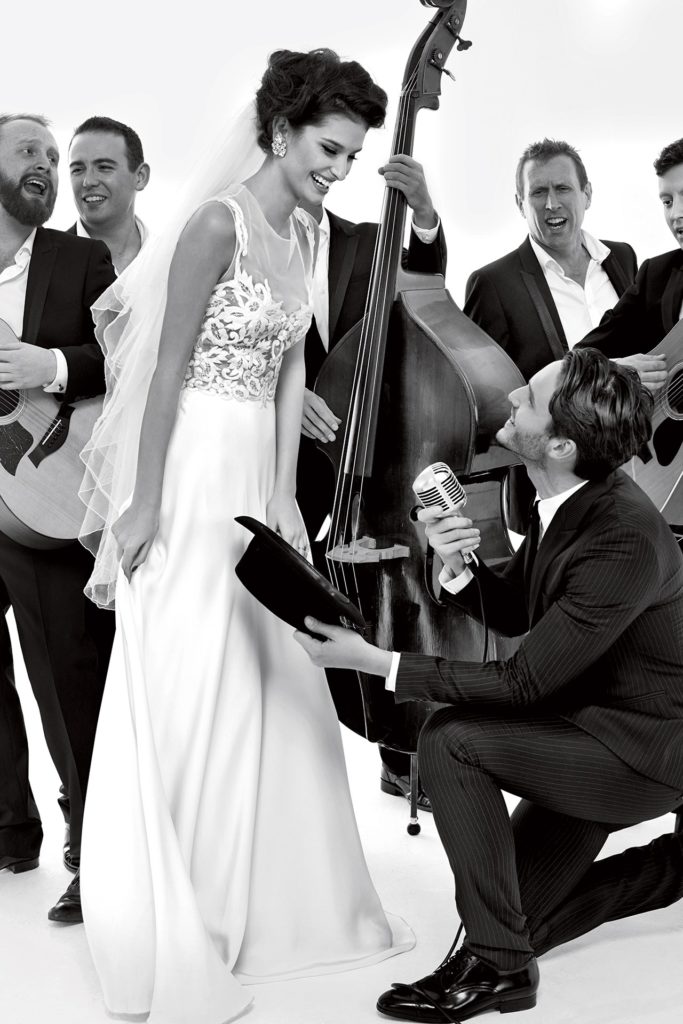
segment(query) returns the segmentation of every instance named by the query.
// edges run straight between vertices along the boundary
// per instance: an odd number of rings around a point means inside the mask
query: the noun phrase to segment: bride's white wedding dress
[[[263,521],[275,474],[275,390],[283,351],[303,339],[309,324],[310,242],[304,216],[292,215],[288,240],[274,233],[248,188],[240,185],[222,199],[235,217],[237,244],[232,267],[214,289],[188,367],[166,463],[159,531],[147,560],[128,582],[120,575],[117,586],[117,634],[102,707],[89,784],[82,854],[83,909],[88,940],[110,1014],[153,1024],[221,1024],[239,1014],[252,999],[242,984],[341,970],[372,963],[413,946],[412,932],[400,919],[387,920],[368,874],[351,803],[338,724],[323,672],[313,667],[287,627],[257,603],[235,577],[234,567],[252,536],[233,520],[244,513]]]

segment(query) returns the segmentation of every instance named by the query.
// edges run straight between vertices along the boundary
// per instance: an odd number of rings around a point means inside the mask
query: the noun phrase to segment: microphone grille
[[[416,478],[412,488],[425,507],[438,507],[447,510],[453,509],[465,503],[467,499],[466,492],[451,469],[443,461],[429,466]]]

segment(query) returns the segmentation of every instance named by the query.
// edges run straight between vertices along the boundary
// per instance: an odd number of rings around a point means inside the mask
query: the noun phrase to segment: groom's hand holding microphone
[[[473,521],[462,514],[467,498],[466,492],[450,468],[445,463],[436,463],[427,467],[414,481],[413,490],[423,506],[416,511],[416,518],[425,524],[425,533],[429,543],[443,563],[450,579],[460,575],[468,566],[472,571],[477,567],[472,555],[481,542],[480,531],[474,526]]]

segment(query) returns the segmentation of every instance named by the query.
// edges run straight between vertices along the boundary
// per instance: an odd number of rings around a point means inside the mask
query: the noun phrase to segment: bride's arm
[[[267,510],[267,524],[277,530],[285,540],[303,552],[308,548],[305,528],[295,501],[297,459],[298,455],[305,379],[304,344],[300,341],[285,352],[280,370],[275,398],[276,412],[276,475],[274,491]]]
[[[128,579],[133,569],[144,562],[157,530],[166,456],[176,415],[179,394],[189,360],[213,287],[230,265],[235,247],[235,230],[232,215],[222,204],[210,203],[200,208],[188,222],[178,241],[169,272],[167,303],[161,332],[157,365],[151,381],[142,423],[135,486],[131,504],[113,527],[122,556],[122,568]]]

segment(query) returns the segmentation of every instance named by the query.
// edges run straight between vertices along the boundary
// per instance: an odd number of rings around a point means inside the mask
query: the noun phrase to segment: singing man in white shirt
[[[584,217],[592,202],[592,188],[583,162],[577,150],[566,142],[546,139],[528,146],[518,162],[516,178],[516,204],[527,224],[528,236],[518,248],[471,274],[466,289],[465,313],[505,349],[527,379],[552,360],[560,358],[598,324],[606,311],[612,308],[633,281],[638,266],[632,247],[624,242],[600,241],[583,228]]]

